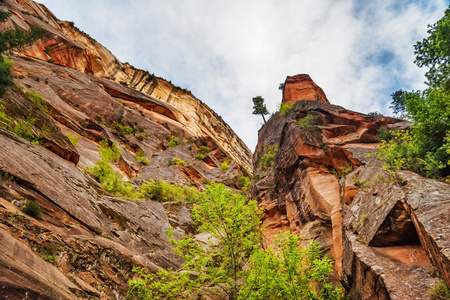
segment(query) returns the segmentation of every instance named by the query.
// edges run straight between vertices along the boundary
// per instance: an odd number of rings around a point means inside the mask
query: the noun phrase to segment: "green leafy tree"
[[[414,91],[408,92],[400,90],[392,94],[393,99],[391,103],[395,114],[408,118],[414,122],[410,134],[404,136],[404,140],[399,136],[389,143],[385,143],[383,151],[389,153],[390,165],[395,165],[402,169],[409,169],[430,177],[450,176],[450,154],[448,150],[450,146],[450,68],[449,64],[450,58],[450,8],[445,11],[444,17],[434,24],[429,26],[429,36],[416,44],[415,49],[416,58],[415,63],[420,67],[426,66],[430,68],[426,75],[428,82],[429,88],[423,91]],[[402,143],[402,146],[394,145],[394,143]],[[387,147],[392,147],[392,150],[387,151]],[[399,162],[393,162],[394,157]]]
[[[444,89],[450,92],[450,59],[449,61],[450,53],[450,7],[446,9],[443,17],[434,24],[428,26],[429,28],[428,32],[429,36],[418,42],[414,45],[416,57],[415,63],[420,67],[426,66],[430,68],[426,75],[430,87],[436,89]]]
[[[264,121],[265,124],[266,122],[266,120],[264,116],[265,115],[269,114],[269,111],[268,111],[264,102],[264,98],[260,96],[257,96],[252,98],[254,106],[253,107],[253,113],[251,113],[256,115],[260,114],[261,115]]]
[[[127,295],[127,299],[196,299],[203,296],[216,297],[223,299],[342,299],[342,291],[331,284],[327,277],[331,271],[332,260],[322,254],[322,249],[316,242],[312,242],[308,248],[303,249],[298,247],[300,238],[290,234],[281,235],[277,243],[277,248],[273,250],[264,250],[261,246],[262,240],[260,214],[257,209],[257,202],[233,193],[222,185],[213,183],[207,186],[204,192],[200,193],[192,212],[193,219],[200,224],[199,231],[210,235],[205,243],[195,242],[193,237],[188,236],[179,241],[171,240],[175,247],[175,252],[183,258],[185,262],[179,271],[161,269],[155,274],[148,274],[141,268],[135,269],[140,278],[130,281],[130,288]]]

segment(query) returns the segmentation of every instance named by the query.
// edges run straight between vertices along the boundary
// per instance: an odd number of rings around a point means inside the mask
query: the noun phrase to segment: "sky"
[[[76,26],[106,47],[121,61],[150,72],[188,90],[214,110],[227,122],[253,152],[257,142],[257,133],[263,122],[261,115],[252,115],[253,108],[252,97],[263,96],[269,112],[275,112],[282,96],[278,88],[288,75],[309,74],[316,84],[322,88],[331,103],[356,111],[365,113],[378,111],[386,115],[392,115],[390,94],[397,90],[418,90],[426,88],[424,82],[426,69],[417,67],[414,63],[414,44],[427,36],[427,24],[433,24],[443,16],[445,10],[450,4],[450,0],[286,0],[174,0],[170,1],[152,0],[131,1],[108,0],[37,0],[49,8],[59,19],[74,21]]]

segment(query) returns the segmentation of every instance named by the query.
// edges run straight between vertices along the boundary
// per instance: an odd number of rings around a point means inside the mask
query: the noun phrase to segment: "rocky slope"
[[[2,5],[13,12],[12,18],[4,26],[16,26],[27,30],[31,25],[46,29],[45,36],[34,45],[22,51],[25,55],[71,68],[90,75],[111,80],[125,85],[168,104],[177,109],[184,117],[178,120],[192,136],[209,137],[216,144],[234,161],[245,168],[251,170],[251,152],[234,132],[229,125],[224,122],[220,116],[188,91],[180,88],[171,83],[148,72],[137,69],[126,63],[122,63],[103,46],[87,35],[79,30],[70,22],[58,20],[45,6],[30,0],[11,1],[5,0]]]
[[[267,245],[273,244],[273,237],[280,231],[290,231],[302,236],[306,244],[311,239],[316,239],[326,248],[335,260],[335,278],[340,280],[349,293],[351,299],[430,299],[426,291],[436,283],[438,273],[448,284],[450,237],[449,225],[450,207],[450,185],[432,180],[428,180],[409,172],[402,172],[396,177],[383,170],[373,154],[379,144],[378,134],[381,128],[390,129],[403,129],[409,126],[408,122],[387,117],[369,116],[329,104],[322,90],[314,84],[308,75],[298,75],[286,78],[283,102],[294,104],[291,110],[284,115],[277,113],[260,129],[258,144],[253,158],[256,181],[254,187],[253,194],[264,210],[263,220]]]
[[[187,92],[174,87],[171,83],[121,63],[103,47],[68,23],[59,21],[43,6],[31,1],[5,1],[0,3],[2,9],[10,11],[12,16],[0,29],[16,26],[26,30],[35,25],[45,29],[44,37],[29,48],[4,55],[13,62],[14,84],[0,100],[0,210],[0,241],[4,248],[0,252],[0,298],[61,299],[120,299],[124,297],[133,274],[133,267],[142,266],[154,271],[162,267],[176,267],[180,262],[173,252],[166,233],[168,226],[175,228],[175,238],[193,230],[194,226],[189,213],[189,204],[176,202],[134,201],[107,192],[86,170],[99,160],[99,142],[117,143],[121,156],[113,163],[113,169],[134,187],[151,178],[180,186],[190,186],[200,190],[212,180],[223,183],[234,189],[240,189],[236,179],[251,172],[251,153],[223,120],[204,104]],[[32,212],[23,213],[28,203],[36,203],[42,211],[41,216]],[[73,144],[66,135],[78,136],[78,142]],[[149,78],[155,81],[148,86],[141,86]],[[203,157],[197,157],[200,149],[204,150]],[[148,164],[142,162],[141,155],[149,160]],[[183,163],[173,164],[174,159],[178,159]]]

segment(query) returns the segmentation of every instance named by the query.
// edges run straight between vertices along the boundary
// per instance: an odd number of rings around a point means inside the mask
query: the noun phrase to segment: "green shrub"
[[[204,155],[208,153],[211,149],[209,147],[205,146],[200,146],[198,152],[199,153],[204,154]]]
[[[179,145],[179,141],[178,137],[173,137],[172,135],[168,135],[166,138],[168,141],[167,147],[175,147]]]
[[[378,137],[379,141],[383,142],[384,141],[388,142],[394,138],[393,131],[389,130],[385,127],[380,127],[379,131],[378,132]]]
[[[115,172],[110,164],[112,162],[120,157],[120,151],[114,142],[110,148],[106,139],[100,142],[99,152],[101,160],[97,161],[94,167],[87,167],[88,173],[98,180],[98,181],[106,191],[110,192],[116,195],[123,196],[132,199],[136,199],[136,194],[134,189],[130,182],[126,182],[122,180],[122,176],[119,172]]]
[[[144,151],[141,149],[140,148],[136,154],[135,158],[140,162],[145,165],[148,165],[149,164],[149,160],[145,157],[143,157],[143,155]]]
[[[37,202],[33,201],[27,200],[25,204],[20,207],[20,210],[28,215],[29,215],[34,218],[39,220],[43,220],[41,208]]]
[[[155,201],[162,202],[168,202],[177,201],[175,202],[186,201],[191,202],[197,193],[197,189],[190,187],[181,187],[171,184],[169,184],[161,180],[157,181],[150,179],[148,182],[146,181],[142,184],[139,190],[139,196],[143,198],[148,199]]]
[[[227,172],[229,169],[230,168],[229,163],[228,161],[225,161],[220,164],[221,168],[224,172]]]
[[[111,147],[109,145],[107,140],[103,140],[100,142],[99,153],[101,159],[109,163],[114,161],[120,157],[120,151],[118,147],[117,146],[117,142],[114,142]]]
[[[435,300],[446,300],[450,299],[450,290],[446,284],[444,280],[440,279],[435,285],[428,290],[428,294]]]
[[[43,96],[39,94],[31,90],[31,91],[26,92],[26,96],[39,106],[39,107],[44,113],[49,114],[49,112],[46,101],[41,97]]]
[[[278,147],[278,145],[268,145],[266,146],[265,146],[263,151],[263,155],[260,159],[260,165],[263,170],[270,168],[274,165],[275,160],[279,150]]]
[[[307,130],[311,132],[317,129],[317,127],[318,126],[314,125],[315,117],[312,115],[307,115],[307,116],[297,121],[297,125],[302,129],[303,129]]]
[[[174,158],[169,162],[169,166],[174,165],[178,165],[185,166],[188,164],[183,160],[179,159],[175,157],[176,158]]]
[[[3,96],[6,92],[7,87],[13,85],[12,77],[11,73],[13,62],[1,56],[0,57],[0,98],[3,97]]]
[[[199,160],[203,160],[205,157],[205,155],[201,153],[199,153],[196,155],[196,159]]]
[[[238,177],[238,178],[237,182],[240,188],[245,188],[249,185],[250,181],[250,178],[245,176],[242,176]]]
[[[279,110],[282,115],[284,115],[290,111],[293,107],[293,103],[282,103],[280,104],[280,108]]]
[[[81,136],[76,134],[72,135],[69,131],[69,133],[66,133],[66,135],[69,140],[74,147],[77,147],[78,146],[78,142],[81,137]]]

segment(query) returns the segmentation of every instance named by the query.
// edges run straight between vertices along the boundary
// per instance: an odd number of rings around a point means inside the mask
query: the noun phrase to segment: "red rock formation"
[[[285,81],[283,91],[283,103],[294,103],[298,101],[305,100],[317,101],[325,103],[329,103],[328,99],[322,89],[313,82],[309,75],[305,74],[300,74],[293,76],[288,76]]]
[[[270,246],[279,230],[290,231],[301,236],[306,240],[315,239],[330,251],[334,259],[337,276],[349,293],[351,299],[430,299],[426,292],[438,281],[428,273],[430,268],[436,268],[443,279],[448,283],[450,271],[449,247],[450,237],[448,229],[450,210],[450,185],[426,179],[410,172],[402,172],[400,176],[406,181],[398,181],[383,170],[374,156],[368,158],[367,154],[374,153],[379,143],[377,135],[380,128],[404,129],[410,125],[406,122],[388,117],[368,116],[319,101],[303,101],[297,98],[292,109],[284,115],[277,113],[260,129],[258,144],[253,159],[256,177],[260,179],[255,182],[253,194],[264,210],[263,223],[266,227],[265,235],[266,245]],[[272,168],[264,169],[259,162],[265,153],[264,148],[269,145],[278,147],[278,152]]]

